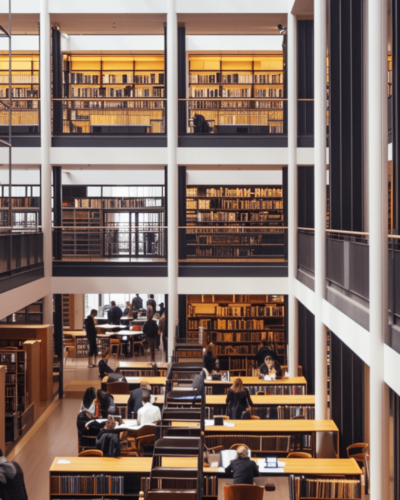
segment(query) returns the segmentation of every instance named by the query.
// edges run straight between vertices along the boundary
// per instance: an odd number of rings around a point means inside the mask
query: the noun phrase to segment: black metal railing
[[[298,263],[298,269],[304,270],[309,273],[314,274],[315,268],[315,259],[314,255],[315,251],[314,240],[314,229],[308,228],[298,228]]]
[[[167,228],[161,226],[146,224],[138,227],[133,224],[119,224],[102,227],[98,226],[72,227],[53,227],[53,238],[58,244],[53,246],[53,260],[59,261],[86,262],[113,261],[118,260],[122,262],[151,261],[166,261]]]
[[[106,99],[98,98],[85,98],[53,99],[53,111],[62,112],[62,134],[82,134],[131,135],[154,134],[165,134],[165,99],[151,98],[127,98]],[[58,102],[62,102],[62,107],[59,111]]]
[[[327,281],[334,284],[347,291],[359,296],[365,300],[369,301],[369,256],[368,233],[328,230],[326,240],[326,277]]]
[[[179,227],[179,261],[210,262],[248,260],[254,262],[281,262],[286,260],[286,249],[287,227],[276,227],[254,226],[246,227],[233,225],[220,227],[200,226]]]
[[[43,233],[39,232],[33,232],[29,230],[25,232],[17,231],[11,231],[7,228],[2,227],[0,234],[0,275],[15,274],[19,270],[33,268],[43,263]]]
[[[400,352],[400,236],[394,236],[390,235],[388,242],[389,255],[388,256],[388,283],[389,287],[388,294],[389,324],[389,338],[387,343],[398,352]]]

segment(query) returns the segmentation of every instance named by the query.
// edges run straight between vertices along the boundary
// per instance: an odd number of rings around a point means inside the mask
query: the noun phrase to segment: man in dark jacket
[[[274,358],[272,359],[277,359],[276,353],[268,347],[268,343],[264,340],[259,347],[259,349],[254,358],[257,362],[258,367],[260,367],[264,362],[265,357],[267,356],[271,356]]]
[[[3,500],[28,500],[28,498],[24,482],[23,471],[17,462],[10,462],[4,457],[1,448],[0,451],[0,498]]]
[[[259,476],[259,472],[257,464],[247,456],[247,449],[243,446],[239,446],[237,449],[238,458],[232,461],[229,466],[225,469],[225,473],[233,476],[233,484],[253,484],[254,478]]]
[[[150,294],[146,304],[147,308],[150,304],[152,306],[153,310],[153,316],[156,312],[156,310],[157,306],[156,303],[154,299],[154,295],[152,294]]]
[[[137,295],[132,299],[132,309],[135,310],[141,310],[143,307],[143,301],[139,294],[135,294]]]
[[[150,384],[143,379],[140,384],[140,388],[131,391],[130,396],[128,402],[128,418],[136,419],[138,410],[143,406],[143,394],[146,390],[151,392],[151,388]]]
[[[115,301],[111,301],[111,309],[107,312],[109,324],[120,325],[121,321],[121,317],[123,316],[123,312],[121,308],[120,307],[116,305]]]
[[[88,363],[88,367],[92,368],[98,366],[96,365],[97,347],[97,341],[96,343],[97,332],[95,326],[94,319],[97,315],[97,310],[92,309],[90,315],[86,318],[85,323],[86,336],[89,344]],[[94,360],[91,360],[93,356]]]

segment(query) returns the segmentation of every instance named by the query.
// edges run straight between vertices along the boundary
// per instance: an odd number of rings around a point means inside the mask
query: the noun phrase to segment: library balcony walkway
[[[21,229],[16,229],[12,227],[2,226],[0,233],[0,293],[4,292],[23,285],[40,278],[44,277],[43,258],[43,235],[39,228]]]
[[[133,224],[116,223],[105,226],[65,226],[53,227],[53,275],[58,276],[72,275],[89,276],[162,276],[167,275],[167,228],[160,226],[146,226],[138,227]]]

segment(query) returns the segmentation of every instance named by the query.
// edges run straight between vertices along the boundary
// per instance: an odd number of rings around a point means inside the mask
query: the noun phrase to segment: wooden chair
[[[107,389],[107,393],[115,395],[122,395],[120,394],[126,395],[130,395],[129,384],[128,382],[112,382],[106,384]]]
[[[78,455],[78,457],[103,457],[103,453],[101,450],[93,449],[86,449],[88,450],[81,451]]]
[[[146,456],[146,452],[143,448],[146,446],[154,446],[155,442],[155,438],[156,426],[150,425],[144,425],[138,429],[128,429],[127,434],[127,440],[129,444],[128,449],[121,451],[121,456]],[[126,450],[130,455],[125,455]],[[151,454],[148,456],[152,456],[152,452]]]
[[[224,485],[224,500],[242,500],[246,498],[250,498],[253,500],[263,500],[264,488],[256,485],[239,484],[234,485]]]
[[[287,456],[286,458],[300,458],[311,459],[312,457],[313,456],[309,453],[305,452],[290,452]]]
[[[118,339],[110,338],[110,357],[115,355],[116,359],[116,363],[118,363],[118,357],[120,353],[121,345],[121,341]]]
[[[237,450],[238,447],[242,446],[247,450],[251,449],[246,444],[240,443],[236,443],[232,445],[231,444],[230,450]]]
[[[366,472],[367,478],[369,481],[369,470],[367,456],[369,445],[368,443],[363,443],[355,443],[351,445],[346,448],[348,458],[354,458],[358,462],[362,463],[363,467],[364,467]],[[360,450],[357,452],[353,454],[353,450]]]

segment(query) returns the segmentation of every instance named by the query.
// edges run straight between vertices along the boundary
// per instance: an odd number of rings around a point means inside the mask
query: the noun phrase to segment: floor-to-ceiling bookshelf
[[[187,186],[186,195],[186,223],[187,227],[185,235],[185,259],[192,260],[216,259],[223,260],[270,260],[283,259],[285,248],[284,215],[284,203],[282,186],[273,185],[269,186]]]
[[[86,55],[77,55],[63,54],[63,96],[65,100],[63,106],[63,133],[85,133],[130,134],[165,133],[165,116],[164,112],[165,82],[164,57],[160,55],[112,55],[102,56],[90,54]]]
[[[255,56],[209,55],[189,55],[189,98],[188,133],[202,133],[234,134],[238,133],[257,134],[276,134],[283,133],[284,101],[283,52],[272,54]],[[202,120],[197,119],[196,115],[201,115]]]
[[[187,317],[186,334],[187,338],[198,338],[199,327],[203,327],[203,346],[206,347],[210,343],[214,344],[215,348],[214,354],[220,359],[221,368],[228,370],[235,376],[250,376],[256,373],[257,368],[254,358],[260,344],[263,340],[267,341],[271,349],[275,351],[281,364],[286,364],[285,308],[284,297],[280,295],[187,295]]]

